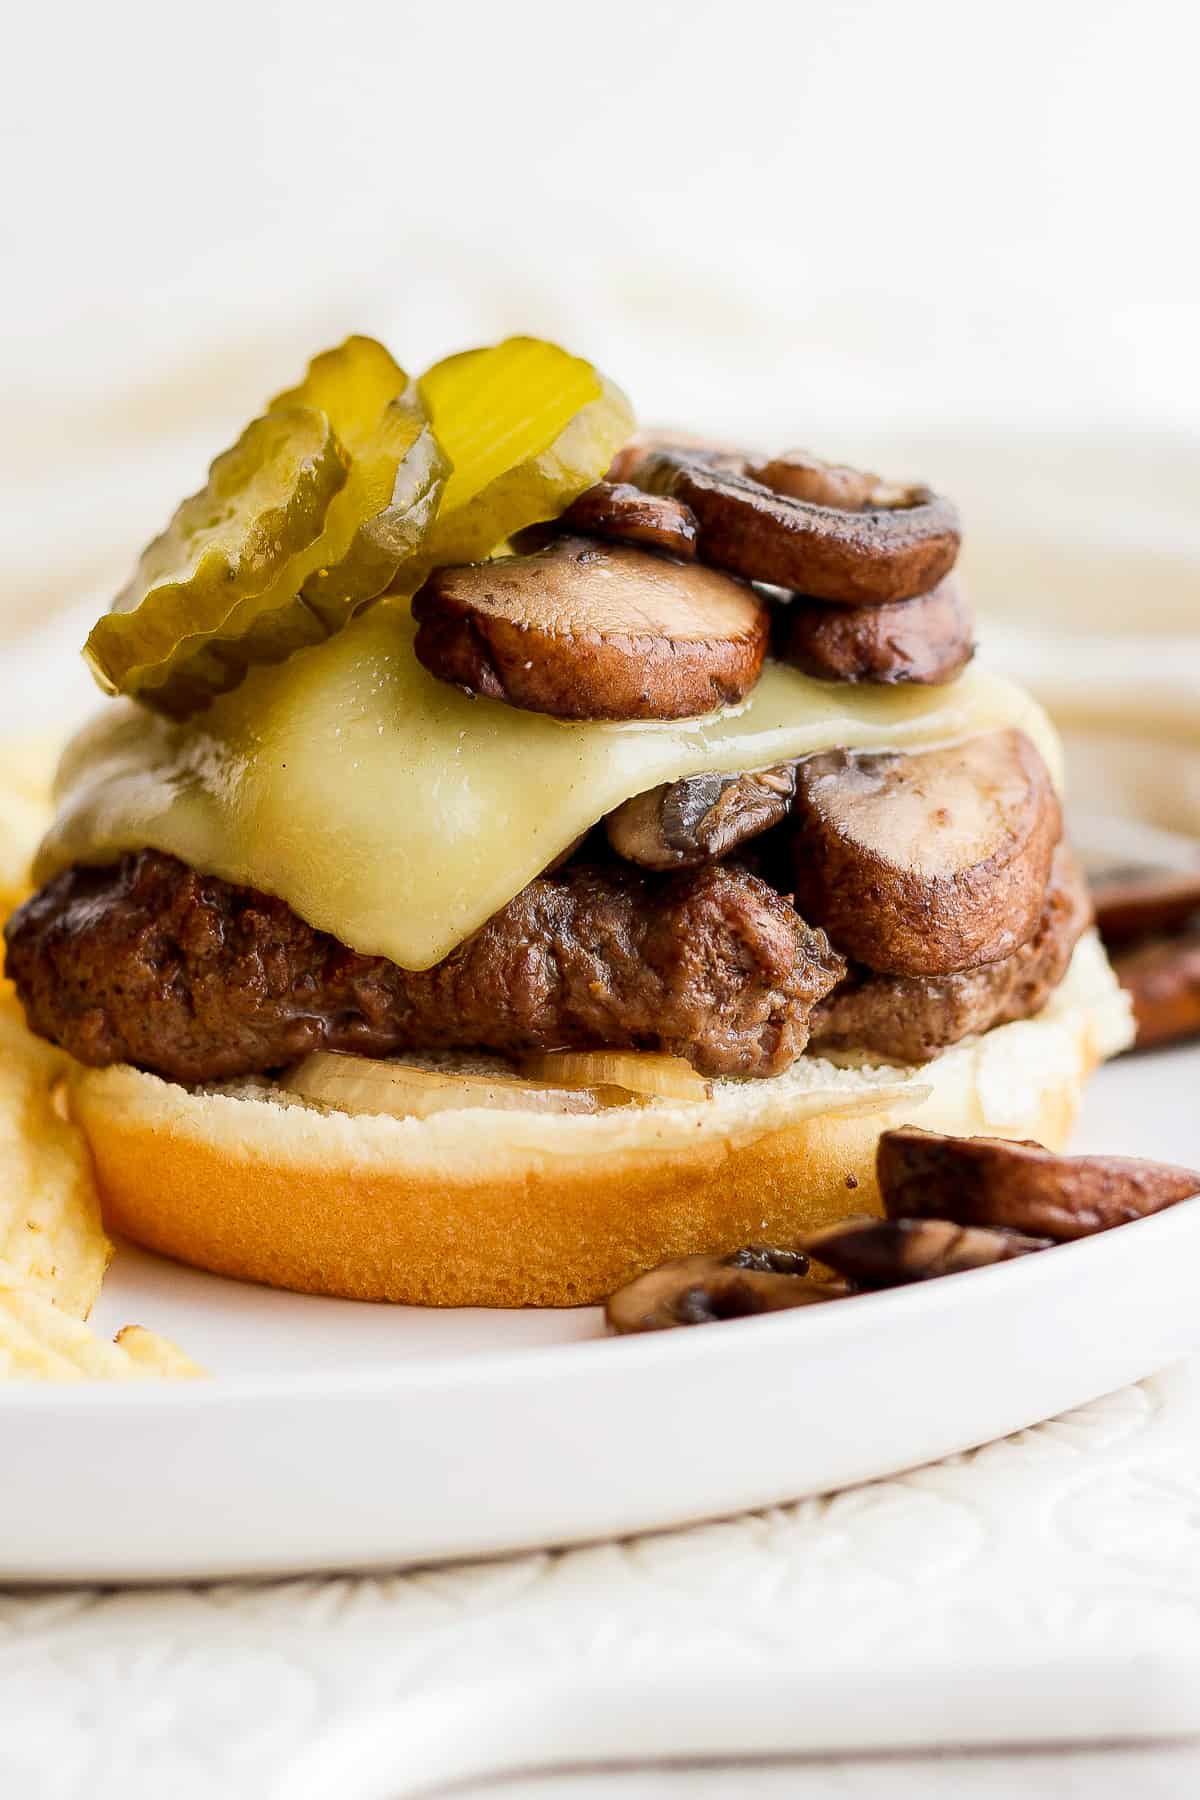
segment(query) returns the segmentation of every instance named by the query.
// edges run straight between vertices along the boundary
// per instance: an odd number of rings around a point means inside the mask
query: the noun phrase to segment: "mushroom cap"
[[[975,650],[972,618],[955,577],[946,577],[926,595],[882,605],[849,607],[798,595],[778,610],[776,638],[776,656],[812,678],[843,682],[942,684],[953,680],[971,660]]]
[[[671,1260],[641,1275],[611,1295],[606,1303],[606,1319],[611,1329],[620,1334],[710,1323],[805,1305],[840,1297],[844,1290],[809,1278],[809,1257],[798,1251],[751,1245],[724,1256],[696,1255]]]
[[[650,493],[668,494],[689,506],[699,522],[701,558],[742,577],[841,604],[876,605],[917,597],[929,591],[949,573],[957,557],[961,536],[957,512],[949,501],[922,486],[866,489],[889,502],[851,508],[799,498],[758,478],[768,472],[781,479],[779,460],[658,449],[648,452],[624,471],[627,478]]]
[[[1005,729],[932,751],[904,755],[833,752],[809,758],[798,764],[793,847],[796,904],[806,917],[825,928],[843,953],[881,974],[938,976],[1008,957],[1032,936],[1040,918],[1062,822],[1058,799],[1039,753],[1022,733]]]
[[[804,1241],[809,1254],[845,1277],[866,1288],[889,1287],[977,1269],[1051,1247],[1054,1240],[998,1228],[963,1225],[938,1217],[879,1219],[870,1216],[849,1218],[810,1235]]]
[[[683,503],[668,496],[648,494],[631,484],[601,481],[580,495],[557,519],[535,529],[543,533],[570,532],[611,541],[629,543],[688,561],[695,561],[699,529],[693,512]]]
[[[724,856],[787,818],[795,786],[794,765],[781,766],[755,773],[729,775],[706,773],[664,784],[629,799],[607,816],[605,826],[610,847],[626,860],[651,869],[689,868]]]
[[[715,570],[673,562],[640,549],[567,535],[534,554],[437,570],[414,597],[417,657],[434,676],[515,706],[567,719],[618,720],[667,719],[698,716],[743,699],[758,679],[770,635],[767,605],[750,588]]]
[[[1136,1024],[1136,1043],[1139,1049],[1176,1042],[1200,1035],[1200,925],[1171,935],[1152,937],[1112,952],[1112,964],[1119,982],[1131,997]]]
[[[905,1126],[882,1133],[877,1152],[877,1175],[889,1218],[934,1216],[967,1226],[995,1227],[1067,1241],[1135,1220],[1200,1194],[1200,1171],[1135,1158],[1059,1155],[1034,1142],[978,1137],[959,1138]]]

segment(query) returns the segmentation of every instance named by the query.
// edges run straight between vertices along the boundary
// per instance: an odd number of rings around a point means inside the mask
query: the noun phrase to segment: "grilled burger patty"
[[[103,868],[73,867],[42,888],[9,922],[7,964],[34,1030],[93,1067],[124,1062],[191,1084],[277,1069],[318,1048],[378,1056],[404,1051],[475,1048],[506,1052],[579,1046],[657,1049],[688,1057],[704,1074],[769,1076],[785,1069],[806,1047],[811,1009],[845,974],[845,963],[772,887],[737,863],[664,876],[613,865],[573,864],[531,883],[483,928],[432,970],[417,973],[354,951],[301,921],[284,902],[194,871],[173,857],[145,850]]]
[[[1070,850],[1060,847],[1034,937],[1010,958],[934,979],[880,976],[852,967],[770,885],[737,862],[669,875],[648,874],[621,864],[572,864],[534,881],[472,938],[429,972],[408,972],[379,957],[361,956],[300,920],[283,901],[197,873],[170,856],[146,850],[105,868],[72,867],[35,895],[9,922],[7,964],[34,1029],[94,1067],[123,1061],[192,1084],[275,1070],[320,1047],[380,1056],[406,1051],[477,1048],[505,1052],[572,1046],[659,1049],[684,1056],[705,1074],[771,1076],[786,1068],[807,1046],[860,1049],[895,1061],[924,1061],[963,1037],[1038,1012],[1064,974],[1076,941],[1091,919],[1086,890]]]

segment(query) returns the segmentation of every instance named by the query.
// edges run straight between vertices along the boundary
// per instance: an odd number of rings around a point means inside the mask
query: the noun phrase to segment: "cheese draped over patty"
[[[770,663],[746,702],[702,718],[676,722],[568,723],[468,695],[435,679],[416,660],[408,610],[383,604],[328,642],[259,671],[187,723],[173,723],[130,702],[112,703],[71,742],[59,770],[59,816],[41,848],[34,874],[42,883],[72,863],[102,864],[147,846],[173,855],[204,872],[278,896],[302,918],[361,953],[380,955],[408,969],[425,969],[443,958],[611,809],[638,792],[701,771],[742,772],[832,748],[916,751],[1010,725],[1029,734],[1058,780],[1061,760],[1053,729],[1034,700],[1010,683],[973,669],[946,687],[832,685]]]

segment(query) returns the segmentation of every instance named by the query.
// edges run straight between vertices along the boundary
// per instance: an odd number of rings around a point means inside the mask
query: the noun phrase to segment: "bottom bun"
[[[462,1109],[421,1119],[325,1113],[265,1083],[194,1092],[124,1066],[76,1074],[73,1107],[91,1143],[108,1227],[154,1251],[221,1274],[311,1293],[435,1306],[570,1306],[598,1302],[634,1274],[668,1258],[759,1241],[782,1243],[850,1212],[880,1209],[873,1161],[880,1131],[910,1121],[942,1132],[1030,1137],[1058,1150],[1066,1143],[1086,1076],[1098,1062],[1130,1042],[1129,1011],[1093,933],[1081,941],[1066,979],[1042,1014],[954,1047],[920,1069],[901,1069],[807,1056],[774,1080],[719,1080],[708,1103],[620,1108],[585,1117]]]

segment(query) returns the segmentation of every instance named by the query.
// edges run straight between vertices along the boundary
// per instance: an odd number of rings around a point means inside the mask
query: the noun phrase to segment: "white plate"
[[[598,1313],[425,1312],[282,1295],[190,1272],[129,1250],[119,1254],[96,1315],[104,1331],[134,1320],[168,1332],[221,1377],[208,1384],[13,1389],[0,1396],[0,1580],[138,1580],[391,1565],[627,1533],[783,1501],[884,1475],[984,1442],[1092,1399],[1200,1347],[1194,1271],[1200,1259],[1200,1201],[1143,1222],[1010,1265],[836,1306],[619,1341],[601,1339]],[[1200,1049],[1127,1060],[1101,1072],[1090,1090],[1078,1146],[1200,1165]]]

